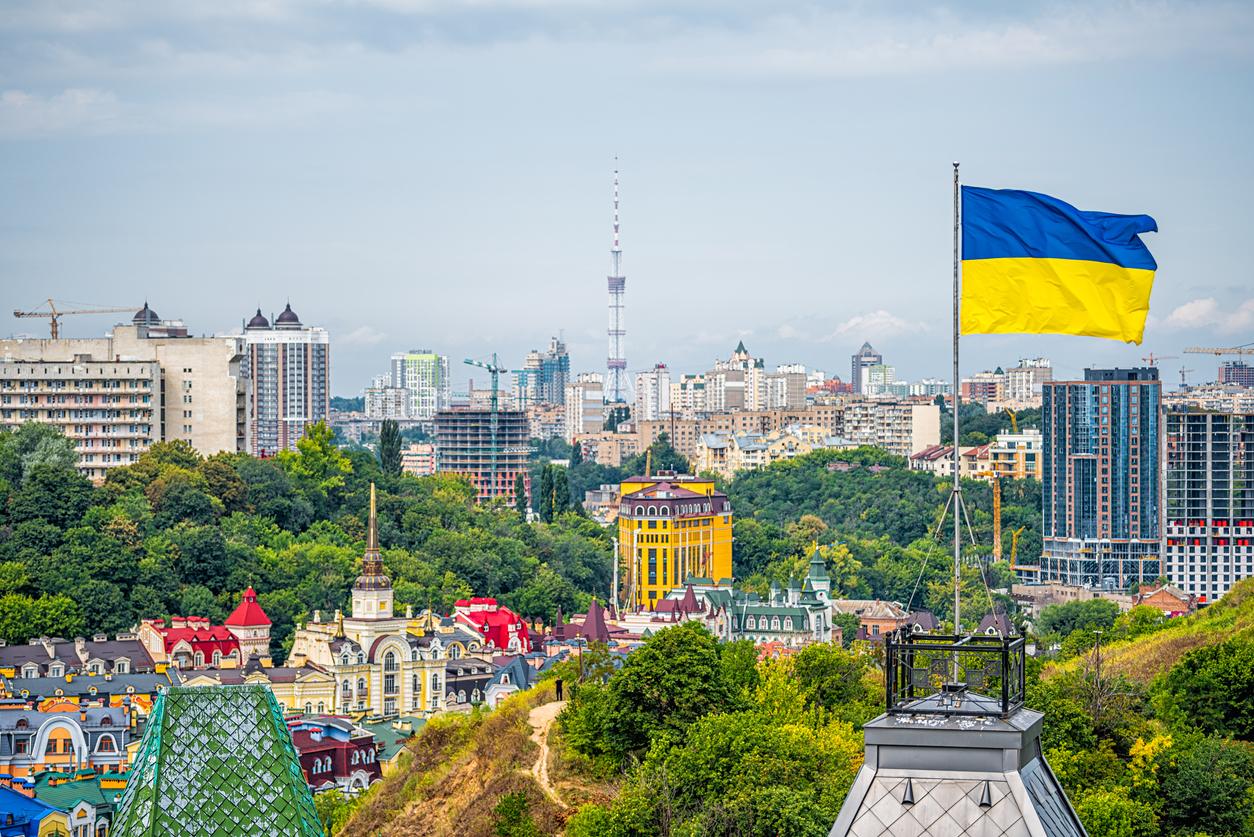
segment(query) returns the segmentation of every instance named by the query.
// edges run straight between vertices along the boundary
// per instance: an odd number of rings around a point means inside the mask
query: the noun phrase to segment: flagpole
[[[961,505],[959,427],[960,396],[959,359],[959,340],[960,332],[959,309],[960,259],[959,244],[960,222],[960,208],[959,161],[954,161],[954,271],[953,294],[953,444],[954,468],[953,472],[954,512],[954,625],[955,636],[961,634],[960,615],[960,597]]]

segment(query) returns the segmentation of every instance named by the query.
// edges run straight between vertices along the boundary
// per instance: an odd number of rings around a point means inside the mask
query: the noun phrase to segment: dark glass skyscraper
[[[1152,582],[1160,575],[1160,490],[1159,481],[1160,387],[1157,368],[1085,370],[1085,381],[1056,381],[1043,384],[1043,463],[1042,468],[1044,564],[1044,580],[1079,585],[1127,588],[1136,581]]]

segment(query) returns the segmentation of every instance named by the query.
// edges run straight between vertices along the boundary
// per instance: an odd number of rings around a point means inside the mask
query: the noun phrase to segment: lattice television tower
[[[626,277],[622,275],[621,266],[622,252],[619,245],[618,191],[618,171],[616,157],[614,177],[614,243],[611,251],[613,268],[612,275],[608,277],[609,304],[609,326],[608,330],[609,348],[607,364],[607,388],[609,402],[625,402],[627,394],[632,392],[627,380],[625,353],[624,291]]]

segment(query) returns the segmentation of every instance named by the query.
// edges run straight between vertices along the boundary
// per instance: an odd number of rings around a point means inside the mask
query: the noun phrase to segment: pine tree
[[[553,479],[553,515],[557,516],[567,511],[570,505],[570,495],[567,471],[563,468],[555,467]]]
[[[519,472],[516,476],[514,484],[515,504],[515,508],[525,522],[527,518],[527,499],[525,482],[523,473]]]
[[[582,463],[583,459],[582,450],[582,446],[577,439],[572,445],[572,449],[570,459],[570,465],[572,468]]]
[[[553,500],[554,482],[553,467],[547,464],[543,466],[541,475],[540,498],[540,506],[539,511],[541,520],[546,523],[551,523],[553,519]]]
[[[399,476],[402,471],[401,438],[398,423],[391,419],[385,419],[381,426],[378,444],[378,452],[381,469],[386,474],[392,476]]]

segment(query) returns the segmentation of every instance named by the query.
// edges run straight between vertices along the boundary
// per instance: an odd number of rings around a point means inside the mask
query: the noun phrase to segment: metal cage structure
[[[926,714],[1008,718],[1025,704],[1026,640],[1020,636],[912,634],[906,627],[899,633],[890,634],[885,640],[886,710],[887,715]]]

